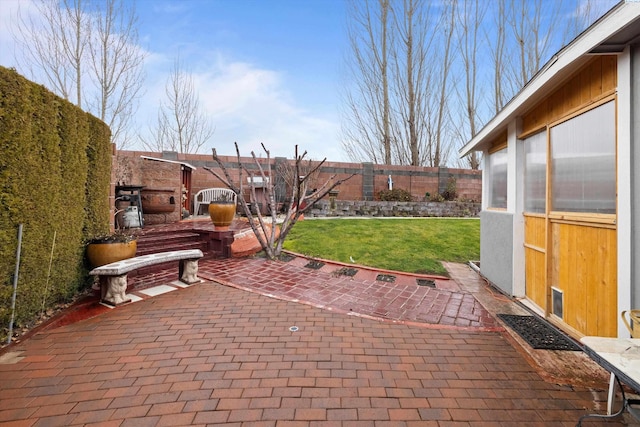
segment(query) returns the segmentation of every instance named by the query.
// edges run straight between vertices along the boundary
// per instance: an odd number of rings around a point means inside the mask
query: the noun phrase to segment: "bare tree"
[[[261,144],[266,156],[265,169],[252,150],[251,154],[264,187],[271,215],[271,221],[267,222],[258,208],[255,212],[242,196],[238,198],[244,213],[247,217],[255,235],[269,259],[277,259],[282,251],[282,246],[288,234],[302,215],[312,208],[313,204],[325,196],[337,186],[354,176],[353,174],[346,178],[336,180],[336,175],[331,176],[330,179],[313,189],[308,186],[326,160],[326,158],[317,163],[305,159],[307,153],[298,154],[298,146],[295,147],[295,164],[293,173],[290,181],[292,186],[287,208],[279,229],[276,225],[278,212],[275,187],[271,172],[270,152]],[[254,184],[255,172],[249,170],[242,165],[238,144],[235,144],[239,174],[238,181],[234,181],[224,164],[218,156],[214,147],[213,152],[213,158],[221,169],[222,174],[208,167],[204,168],[211,173],[239,196],[244,194],[244,184],[243,173],[252,179],[247,180],[250,192],[250,204],[259,203]]]
[[[483,124],[483,118],[496,113],[524,86],[566,39],[556,30],[562,16],[572,15],[571,34],[575,35],[603,11],[594,12],[595,0],[443,0],[439,2],[424,0],[371,0],[351,3],[349,31],[352,55],[347,59],[354,82],[347,94],[343,119],[343,147],[351,160],[388,163],[388,141],[391,145],[391,162],[398,164],[441,166],[446,165],[452,149],[475,135]],[[491,67],[479,67],[481,57],[491,58]],[[470,167],[478,167],[480,158],[467,158]],[[482,98],[490,93],[491,98]]]
[[[155,128],[151,130],[151,141],[147,141],[141,138],[146,148],[152,151],[175,151],[181,153],[195,153],[199,151],[214,133],[214,128],[210,120],[201,109],[198,96],[195,90],[192,75],[184,70],[179,59],[176,59],[165,87],[166,101],[160,105],[158,113],[157,124]]]
[[[96,92],[91,110],[97,112],[99,118],[109,125],[113,140],[117,143],[119,150],[124,148],[130,144],[130,125],[136,105],[136,101],[144,80],[143,75],[143,68],[144,54],[138,45],[137,16],[134,3],[130,3],[123,0],[105,0],[102,8],[97,10],[91,30],[92,41],[89,45],[91,72],[98,88]]]
[[[459,3],[457,15],[457,26],[460,57],[463,66],[464,80],[464,90],[462,95],[464,110],[463,120],[466,124],[467,133],[462,136],[461,140],[463,144],[475,136],[479,128],[478,105],[478,91],[479,82],[477,57],[479,49],[479,34],[487,8],[487,3],[476,0],[464,0]],[[468,166],[473,169],[478,169],[480,165],[479,154],[475,151],[467,156]],[[457,128],[462,130],[462,125]]]
[[[394,159],[396,163],[416,166],[425,165],[429,148],[430,137],[429,130],[429,111],[428,107],[431,83],[434,77],[434,67],[429,67],[428,60],[434,38],[435,31],[430,26],[433,21],[429,19],[430,12],[430,3],[423,0],[403,0],[403,6],[401,10],[394,11],[394,30],[398,33],[396,49],[392,52],[394,75],[392,92],[394,93],[394,109],[398,117],[393,121],[395,146]]]
[[[506,9],[506,0],[496,0],[497,10],[495,13],[494,26],[495,32],[487,32],[486,39],[487,43],[490,48],[493,65],[493,95],[494,113],[498,113],[503,107],[508,99],[503,88],[503,84],[506,56],[506,26],[507,22]]]
[[[539,69],[550,52],[550,48],[555,45],[552,36],[561,16],[562,0],[550,2],[543,0],[511,0],[510,7],[508,11],[508,23],[515,39],[516,49],[515,56],[518,60],[505,63],[512,66],[507,69],[507,76],[518,89],[524,86]]]
[[[377,0],[377,8],[368,0],[362,2],[355,0],[350,3],[348,36],[353,56],[349,62],[351,76],[355,79],[354,87],[347,90],[345,97],[346,111],[345,117],[346,123],[343,127],[343,147],[352,160],[368,159],[376,163],[391,164],[391,118],[389,84],[389,53],[390,37],[389,26],[391,6],[389,0]]]
[[[451,146],[446,146],[445,133],[445,120],[448,114],[447,110],[449,93],[448,80],[451,73],[451,67],[452,61],[451,48],[455,22],[456,4],[455,0],[449,0],[444,3],[444,8],[442,16],[444,27],[444,45],[442,54],[441,73],[442,78],[439,84],[440,92],[438,96],[437,116],[437,120],[435,128],[435,137],[432,155],[430,159],[430,166],[434,167],[438,167],[446,164],[447,152]]]
[[[43,0],[33,3],[39,16],[27,16],[19,10],[15,26],[12,30],[14,39],[23,54],[22,58],[18,58],[20,66],[28,71],[32,79],[38,80],[41,72],[44,76],[45,82],[50,89],[65,99],[75,103],[78,107],[82,108],[82,87],[83,69],[88,29],[88,16],[85,12],[85,2],[81,0]]]
[[[443,11],[431,10],[431,2],[423,0],[381,0],[377,2],[354,2],[349,37],[353,54],[349,63],[355,89],[348,91],[343,126],[343,147],[351,159],[356,161],[367,160],[376,163],[391,163],[413,165],[432,165],[446,159],[449,145],[447,133],[448,115],[448,80],[451,70],[452,57],[451,52],[452,27],[453,23],[450,19],[453,3],[446,3]],[[438,42],[443,48],[436,48]]]
[[[581,0],[577,5],[576,9],[566,24],[563,39],[563,44],[568,42],[575,38],[579,34],[607,11],[612,6],[616,3],[616,0]]]
[[[38,16],[26,16],[20,11],[13,34],[15,41],[23,54],[18,64],[28,70],[31,78],[36,81],[43,81],[52,90],[62,97],[89,111],[107,123],[111,128],[113,141],[122,149],[128,142],[128,132],[135,108],[138,93],[143,83],[142,71],[144,56],[139,46],[136,26],[137,20],[134,7],[124,7],[132,3],[122,0],[107,0],[103,3],[86,0],[41,0],[34,3]]]

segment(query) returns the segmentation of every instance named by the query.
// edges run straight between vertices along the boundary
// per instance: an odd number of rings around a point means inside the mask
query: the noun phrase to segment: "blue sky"
[[[140,44],[148,53],[145,61],[146,83],[136,119],[140,133],[146,134],[149,125],[153,125],[168,76],[178,55],[186,69],[192,73],[203,110],[207,113],[216,129],[210,141],[201,152],[208,154],[214,146],[220,154],[236,154],[232,142],[237,141],[244,156],[252,150],[262,157],[261,141],[271,152],[271,156],[293,157],[295,143],[313,159],[346,160],[339,143],[339,97],[341,66],[346,46],[344,2],[340,0],[170,0],[138,0],[137,5]],[[0,65],[17,68],[7,20],[20,4],[23,10],[28,8],[30,0],[0,0]]]
[[[200,152],[208,155],[214,146],[220,154],[235,155],[233,143],[237,140],[242,155],[249,156],[252,150],[262,157],[261,141],[271,150],[271,156],[293,157],[295,143],[314,160],[348,161],[340,143],[340,91],[344,87],[342,67],[349,50],[345,26],[347,1],[342,0],[138,0],[136,4],[139,20],[140,46],[147,54],[144,66],[146,79],[138,111],[135,117],[137,132],[149,138],[149,127],[154,125],[170,71],[178,57],[193,77],[203,110],[215,126],[215,134]],[[30,77],[16,62],[16,52],[9,29],[15,18],[18,4],[25,11],[33,10],[32,0],[0,0],[0,65],[17,68],[23,75]],[[603,12],[617,0],[594,0]],[[589,0],[568,0],[567,5],[573,7]],[[131,149],[142,149],[142,144],[127,147]]]
[[[149,83],[148,97],[160,96],[168,72],[178,56],[195,76],[203,107],[209,112],[216,129],[206,153],[215,145],[219,153],[234,154],[233,141],[239,142],[243,156],[254,150],[259,157],[262,153],[259,143],[263,141],[273,156],[293,157],[293,146],[297,143],[313,158],[343,159],[339,144],[339,128],[338,97],[341,59],[344,53],[344,2],[336,0],[282,0],[278,1],[248,0],[239,1],[223,0],[215,1],[205,0],[164,1],[142,0],[136,5],[140,16],[140,35],[142,44],[150,53],[147,63]]]

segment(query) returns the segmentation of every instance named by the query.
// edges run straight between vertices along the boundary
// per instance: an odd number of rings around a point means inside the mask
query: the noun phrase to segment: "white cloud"
[[[13,67],[18,68],[18,62],[16,57],[20,53],[15,51],[12,30],[15,30],[15,24],[18,17],[18,11],[26,17],[35,17],[36,8],[31,1],[25,0],[1,0],[0,11],[0,64],[6,67]]]
[[[212,121],[216,130],[210,141],[201,151],[208,154],[214,146],[220,154],[229,155],[235,154],[234,142],[238,142],[242,155],[249,156],[252,150],[260,157],[265,156],[260,143],[265,144],[272,157],[280,156],[292,158],[294,154],[294,146],[298,143],[300,152],[308,151],[308,157],[318,160],[326,157],[332,160],[339,159],[340,153],[337,147],[329,148],[328,143],[336,139],[337,127],[329,113],[324,116],[313,114],[297,106],[294,98],[285,85],[286,78],[276,71],[263,69],[247,63],[228,60],[220,55],[215,55],[215,59],[205,67],[200,64],[192,67],[200,71],[192,71],[195,88],[199,95],[201,107]],[[148,74],[147,93],[141,104],[152,108],[145,108],[149,123],[153,123],[157,112],[157,105],[164,95],[164,85],[173,63],[169,61],[154,60],[156,66],[164,68]]]
[[[181,49],[180,56],[187,70],[191,71],[203,110],[211,119],[216,130],[211,140],[201,151],[208,154],[215,146],[220,154],[235,155],[234,142],[238,142],[242,155],[249,156],[251,151],[255,151],[256,155],[264,157],[261,142],[270,150],[272,156],[293,157],[296,143],[301,151],[307,150],[311,158],[318,160],[326,157],[331,160],[342,160],[343,155],[336,143],[338,132],[336,113],[313,105],[302,107],[302,94],[298,96],[289,88],[285,72],[273,70],[233,58],[233,53],[221,54],[219,50],[208,50],[206,46],[180,42],[180,35],[176,33],[176,47],[165,46],[166,50],[143,48],[147,53],[145,60],[146,79],[135,120],[136,131],[148,138],[149,134],[148,127],[156,122],[159,103],[164,99],[165,85],[176,56],[172,49]],[[19,6],[22,13],[35,10],[32,0],[0,0],[0,64],[9,67],[16,67],[21,74],[30,77],[16,64],[21,52],[15,52],[10,26],[16,18]],[[157,2],[156,7],[182,8],[181,2]],[[141,142],[135,142],[129,149],[143,149]]]

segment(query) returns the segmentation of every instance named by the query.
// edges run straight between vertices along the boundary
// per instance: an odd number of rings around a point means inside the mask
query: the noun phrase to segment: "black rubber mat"
[[[530,345],[535,349],[577,351],[581,351],[581,348],[569,338],[549,325],[543,320],[535,316],[528,316],[505,314],[496,315],[503,321]]]

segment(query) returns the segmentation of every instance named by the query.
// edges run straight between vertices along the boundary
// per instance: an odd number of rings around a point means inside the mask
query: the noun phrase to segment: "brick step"
[[[208,250],[208,244],[201,234],[192,232],[189,230],[176,230],[172,231],[160,231],[142,234],[138,239],[137,250],[136,255],[142,255],[173,250],[192,249],[201,249],[205,254]]]
[[[137,251],[136,256],[173,250],[192,249],[200,249],[203,253],[205,259],[220,257],[231,256],[230,243],[228,233],[201,228],[196,229],[191,226],[186,229],[177,229],[169,230],[165,228],[156,230],[148,229],[138,236]]]
[[[138,246],[155,245],[162,246],[160,245],[170,244],[175,241],[193,241],[200,240],[200,234],[191,232],[157,232],[155,233],[145,234],[138,237]]]
[[[154,253],[170,251],[192,249],[200,249],[204,253],[208,252],[208,242],[201,240],[174,240],[169,243],[164,244],[151,244],[151,243],[143,245],[138,244],[136,255],[137,256],[145,255]]]

